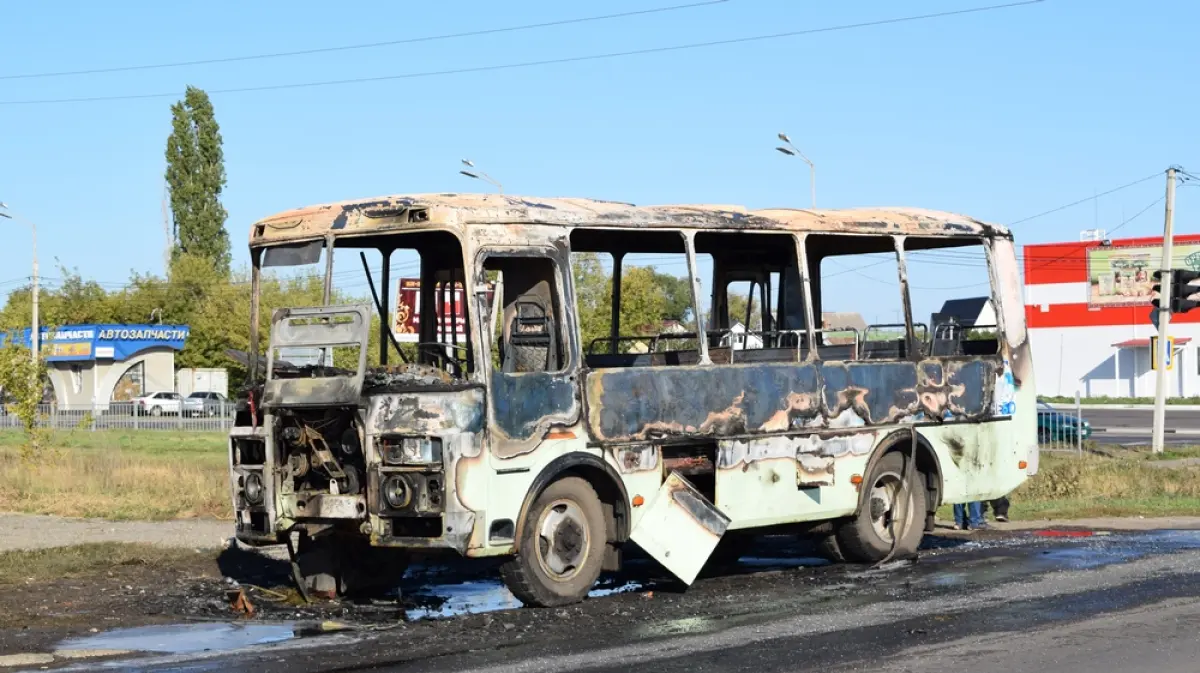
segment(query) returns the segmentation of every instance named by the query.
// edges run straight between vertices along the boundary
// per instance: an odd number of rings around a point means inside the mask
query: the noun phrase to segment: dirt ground
[[[636,619],[651,602],[657,619],[677,611],[686,618],[689,602],[681,586],[649,561],[634,562],[626,573],[605,577],[605,586],[614,593],[629,592],[607,601],[593,601],[561,610],[505,612],[469,615],[450,620],[420,620],[412,613],[422,610],[435,614],[452,596],[424,591],[432,584],[454,587],[496,584],[495,561],[432,559],[417,563],[419,570],[394,593],[365,600],[303,605],[292,588],[289,568],[279,547],[264,553],[235,545],[223,549],[221,531],[229,532],[228,523],[196,520],[160,524],[118,523],[0,515],[0,551],[31,545],[43,547],[100,542],[153,543],[178,550],[153,563],[127,561],[63,577],[0,580],[0,654],[52,651],[62,639],[122,627],[212,621],[282,621],[317,624],[331,620],[359,629],[391,629],[410,637],[453,634],[452,640],[471,637],[472,630],[524,633],[569,615],[582,624],[591,619]],[[812,548],[790,548],[796,542],[786,541],[764,554],[776,561],[705,570],[709,588],[724,591],[735,606],[741,594],[802,591],[807,575],[772,571],[816,560]],[[995,525],[992,531],[961,532],[942,527],[926,542],[932,553],[978,540],[984,544],[1037,528],[1092,528],[1129,531],[1200,528],[1200,516],[1156,519],[1102,519],[1066,522],[1018,522]],[[240,589],[255,608],[252,616],[241,613],[230,605]]]

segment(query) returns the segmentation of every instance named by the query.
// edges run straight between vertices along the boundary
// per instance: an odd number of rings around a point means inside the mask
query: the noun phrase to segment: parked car
[[[155,392],[134,399],[133,411],[135,415],[143,415],[160,416],[164,414],[180,414],[182,407],[182,398],[177,392]]]
[[[1038,422],[1038,436],[1040,442],[1065,441],[1074,441],[1078,439],[1088,439],[1092,433],[1091,423],[1079,417],[1061,412],[1046,402],[1037,402]]]
[[[192,393],[182,400],[184,412],[187,416],[221,416],[226,414],[229,407],[229,402],[225,396],[218,392],[208,392],[198,391]]]

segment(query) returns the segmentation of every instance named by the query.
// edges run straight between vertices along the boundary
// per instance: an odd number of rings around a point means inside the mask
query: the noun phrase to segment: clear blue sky
[[[775,134],[785,130],[818,166],[818,206],[906,205],[956,211],[1004,224],[1146,176],[1175,163],[1200,172],[1200,135],[1195,129],[1198,4],[1048,0],[1032,6],[887,26],[591,62],[281,91],[212,94],[225,142],[228,182],[225,198],[236,265],[245,265],[248,224],[261,216],[303,204],[391,193],[484,189],[458,175],[458,159],[469,156],[513,193],[586,196],[645,203],[711,202],[763,207],[808,205],[807,167],[774,152]],[[493,3],[463,0],[443,3],[207,2],[201,7],[179,3],[7,3],[1,12],[0,75],[146,64],[383,41],[683,4],[686,0]],[[39,225],[43,271],[55,277],[54,259],[100,281],[123,284],[131,270],[161,272],[163,242],[160,203],[171,97],[106,102],[0,106],[0,199]],[[873,1],[729,0],[714,6],[539,30],[251,62],[39,79],[0,79],[0,102],[182,91],[189,83],[209,90],[442,70],[586,55],[822,27],[992,4],[1001,0]],[[1016,227],[1018,243],[1074,239],[1083,227],[1113,227],[1163,194],[1161,179]],[[0,292],[24,282],[29,266],[29,234],[13,224],[0,251]],[[1176,229],[1195,233],[1200,188],[1180,190]],[[1161,232],[1162,209],[1158,206],[1121,230],[1133,236]],[[844,290],[859,296],[873,288],[869,278],[846,273]],[[956,269],[948,266],[925,276],[954,286]]]

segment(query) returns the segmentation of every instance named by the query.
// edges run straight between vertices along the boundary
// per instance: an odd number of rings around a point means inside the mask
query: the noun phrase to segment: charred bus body
[[[727,532],[785,526],[825,536],[830,552],[859,563],[914,553],[939,504],[1000,497],[1017,487],[1037,466],[1035,397],[1016,257],[1010,232],[963,216],[921,210],[757,211],[715,206],[643,207],[591,200],[443,194],[387,197],[302,208],[262,220],[251,228],[253,287],[249,386],[231,436],[231,477],[238,538],[250,544],[291,544],[299,581],[329,594],[392,579],[403,570],[406,550],[443,550],[471,557],[504,556],[503,579],[526,605],[558,605],[583,599],[602,570],[618,568],[623,546],[632,541],[689,584]],[[605,337],[582,343],[572,269],[578,253],[611,255],[614,278],[620,279],[626,254],[675,254],[687,263],[691,313],[705,329],[648,335],[620,323],[621,281],[611,284],[612,322]],[[966,339],[955,325],[925,324],[911,310],[905,258],[917,251],[969,247],[985,259],[995,319],[984,338]],[[853,253],[883,254],[893,262],[905,315],[881,337],[821,325],[825,261]],[[372,249],[385,263],[373,306],[273,307],[262,355],[260,283],[264,267],[325,262],[325,302],[330,300],[336,252]],[[396,250],[414,250],[420,258],[421,304],[432,308],[405,363],[386,314],[379,322],[379,366],[367,367],[373,312],[388,313],[389,259]],[[745,281],[759,300],[755,330],[734,333],[729,287]],[[451,302],[461,295],[466,326],[460,334],[436,314],[448,287]],[[699,256],[709,259],[711,296],[702,299]],[[314,349],[318,359],[300,365],[282,356],[297,349]]]

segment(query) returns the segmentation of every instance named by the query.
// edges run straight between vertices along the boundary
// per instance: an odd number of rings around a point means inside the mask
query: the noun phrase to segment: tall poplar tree
[[[183,100],[172,105],[172,132],[167,140],[166,157],[167,162],[166,177],[169,187],[175,246],[173,252],[173,259],[186,255],[207,259],[223,279],[229,276],[231,259],[229,236],[224,226],[227,214],[220,201],[220,195],[226,181],[223,160],[222,140],[209,97],[203,90],[189,86]]]

